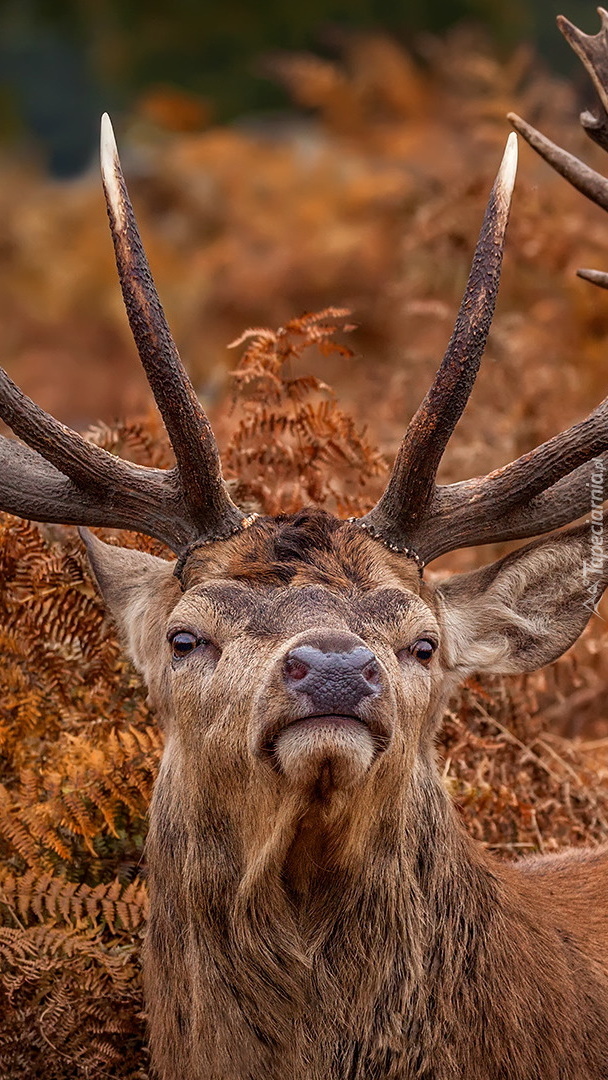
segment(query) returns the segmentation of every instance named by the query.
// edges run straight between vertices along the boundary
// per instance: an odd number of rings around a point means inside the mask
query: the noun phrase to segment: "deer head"
[[[375,889],[405,867],[422,850],[417,831],[432,845],[432,829],[446,813],[446,799],[434,764],[433,737],[449,692],[470,671],[519,672],[536,669],[560,655],[579,636],[608,577],[590,522],[533,542],[492,565],[433,586],[424,580],[423,566],[443,553],[463,546],[531,537],[567,525],[589,511],[590,474],[608,454],[608,398],[584,421],[489,475],[441,487],[435,480],[441,457],[474,385],[495,305],[516,162],[516,137],[511,135],[490,198],[453,335],[429,392],[408,426],[385,492],[367,516],[345,522],[314,508],[283,518],[246,517],[232,502],[223,483],[217,445],[170,336],[141,245],[108,120],[102,124],[102,174],[121,287],[135,341],[176,455],[176,468],[166,471],[137,467],[90,444],[35,406],[3,372],[0,382],[0,415],[22,441],[0,440],[1,508],[37,520],[131,528],[162,540],[176,553],[177,563],[106,544],[83,532],[96,580],[167,729],[166,748],[151,815],[152,945],[157,982],[186,947],[208,953],[215,935],[224,935],[198,986],[228,962],[226,940],[236,933],[241,964],[256,937],[268,968],[250,963],[247,987],[235,965],[211,986],[230,1016],[236,1008],[225,987],[231,986],[240,1009],[257,986],[250,1024],[269,1041],[280,1034],[286,1000],[298,998],[295,971],[308,963],[294,910],[312,904],[318,919],[308,924],[309,945],[340,909],[339,883],[360,874]],[[174,992],[172,1019],[157,1039],[158,1060],[176,1060],[173,1047],[198,996],[190,981]],[[333,883],[323,908],[314,890],[326,872]],[[280,944],[269,926],[279,910],[284,915]],[[248,914],[226,926],[227,895],[231,908]],[[168,1076],[189,1075],[185,1056]],[[156,988],[156,1018],[169,1008]],[[191,929],[209,911],[204,935]],[[273,1037],[262,1015],[271,1002]]]
[[[290,827],[274,832],[284,857],[302,816],[310,811],[362,838],[361,814],[372,818],[388,802],[401,804],[413,773],[433,775],[433,738],[447,697],[458,681],[474,671],[501,673],[531,671],[553,660],[574,642],[592,613],[583,568],[593,563],[588,525],[536,542],[484,569],[453,577],[437,587],[426,585],[414,560],[384,548],[354,522],[342,522],[319,510],[305,510],[291,518],[262,520],[230,539],[208,543],[192,552],[178,581],[172,564],[149,555],[106,545],[89,534],[86,538],[91,563],[101,590],[167,728],[172,759],[186,790],[197,789],[202,800],[214,800],[239,833],[245,816],[257,851],[279,820]],[[604,587],[608,575],[603,567],[595,575]]]
[[[537,542],[485,569],[433,588],[423,581],[423,565],[445,552],[466,545],[531,536],[570,522],[588,509],[588,486],[593,460],[608,450],[607,401],[584,421],[488,476],[441,487],[434,482],[443,451],[471,392],[489,329],[496,298],[517,155],[515,136],[511,135],[490,198],[454,332],[432,386],[409,425],[383,496],[366,516],[344,522],[315,510],[276,520],[245,516],[232,502],[223,483],[217,444],[172,341],[143,251],[107,116],[102,124],[102,174],[121,287],[135,342],[175,451],[176,468],[165,471],[129,464],[90,444],[35,406],[3,372],[0,384],[0,415],[27,445],[1,438],[2,508],[35,519],[133,528],[165,541],[179,556],[175,565],[143,553],[118,549],[84,534],[98,584],[179,750],[188,764],[206,754],[220,777],[233,767],[245,789],[252,779],[277,797],[283,789],[309,799],[315,791],[351,793],[392,772],[403,788],[421,750],[428,754],[437,717],[455,679],[473,670],[504,672],[531,670],[559,656],[578,637],[590,614],[584,567],[604,586],[603,560],[592,562],[592,533],[587,525]]]

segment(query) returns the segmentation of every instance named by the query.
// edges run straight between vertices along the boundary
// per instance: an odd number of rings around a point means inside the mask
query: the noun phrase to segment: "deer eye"
[[[429,663],[436,649],[436,643],[428,639],[422,638],[417,640],[409,647],[408,652],[417,660],[424,665]]]
[[[205,640],[197,638],[196,635],[188,631],[181,631],[169,632],[168,639],[172,647],[172,653],[174,658],[179,659],[185,657],[197,648]]]

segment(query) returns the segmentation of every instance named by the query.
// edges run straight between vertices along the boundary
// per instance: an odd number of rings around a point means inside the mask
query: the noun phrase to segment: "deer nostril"
[[[373,686],[379,686],[381,679],[379,666],[376,660],[372,660],[364,667],[361,673],[368,683]]]
[[[299,681],[305,678],[308,674],[310,670],[310,666],[302,661],[292,656],[291,656],[286,659],[284,667],[285,673],[289,680]]]

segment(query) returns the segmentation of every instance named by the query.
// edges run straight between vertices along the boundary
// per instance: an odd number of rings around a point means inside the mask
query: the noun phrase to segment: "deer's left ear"
[[[180,586],[173,574],[175,564],[138,550],[128,549],[107,544],[85,529],[80,529],[80,534],[86,546],[89,562],[107,608],[115,623],[137,669],[143,674],[151,689],[152,673],[158,668],[158,657],[164,643],[167,616],[181,596]]]
[[[608,522],[605,517],[599,521],[538,540],[489,566],[467,574],[456,575],[437,589],[444,628],[446,661],[449,668],[462,674],[477,671],[497,673],[515,673],[535,670],[554,660],[573,644],[586,625],[608,582],[608,565],[602,540]]]

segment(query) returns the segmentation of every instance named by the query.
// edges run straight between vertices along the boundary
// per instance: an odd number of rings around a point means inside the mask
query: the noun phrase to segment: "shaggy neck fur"
[[[542,949],[554,947],[555,929],[535,906],[525,879],[515,902],[506,895],[516,875],[508,868],[495,866],[460,829],[431,763],[417,766],[408,794],[383,801],[382,810],[358,818],[356,801],[329,809],[306,809],[295,795],[256,816],[257,826],[230,817],[230,809],[203,798],[185,812],[167,768],[156,793],[150,842],[150,865],[162,865],[162,874],[151,874],[152,914],[147,950],[155,987],[149,987],[152,1026],[157,1033],[155,1052],[163,1079],[214,1080],[457,1080],[534,1080],[578,1080],[605,1075],[580,1056],[580,1025],[588,1024],[590,1037],[605,1020],[593,1006],[593,988],[574,972],[566,949],[548,977]],[[307,830],[318,838],[305,870],[295,871],[307,846]],[[581,1012],[572,1015],[572,992],[580,998]],[[546,1015],[546,994],[556,1003],[550,1015]],[[520,1032],[515,1053],[512,1032]]]
[[[451,579],[436,592],[422,581],[413,563],[385,550],[359,528],[314,510],[288,518],[261,521],[237,537],[195,551],[183,571],[184,597],[164,561],[125,550],[116,559],[95,542],[96,575],[128,636],[130,650],[168,724],[167,746],[153,801],[149,842],[151,916],[146,944],[146,988],[154,1066],[162,1080],[608,1080],[608,936],[603,913],[608,882],[608,851],[546,859],[537,867],[500,865],[462,831],[434,765],[432,738],[448,686],[466,670],[531,671],[563,652],[587,623],[578,571],[590,554],[590,535],[582,528],[529,545],[490,567]],[[301,781],[317,787],[303,792],[297,775],[271,767],[254,748],[265,715],[290,716],[281,661],[292,637],[331,629],[358,634],[378,652],[387,677],[385,706],[395,721],[389,749],[349,789],[315,775]],[[168,622],[178,615],[220,642],[173,680],[167,661],[159,661]],[[425,620],[442,622],[445,637],[430,685],[398,659],[417,634],[426,634]]]

